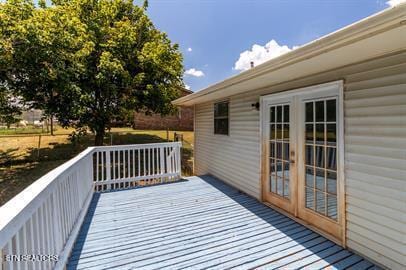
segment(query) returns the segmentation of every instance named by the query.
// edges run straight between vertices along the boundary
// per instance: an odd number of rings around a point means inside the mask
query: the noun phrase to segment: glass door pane
[[[303,134],[305,144],[304,148],[305,154],[305,207],[334,220],[337,220],[337,122],[337,101],[334,97],[330,99],[309,101],[305,102],[305,134]]]
[[[290,108],[290,104],[281,104],[279,105],[273,105],[269,107],[270,119],[269,153],[270,153],[269,160],[269,168],[270,173],[269,186],[271,193],[276,194],[284,198],[289,198],[290,180]]]

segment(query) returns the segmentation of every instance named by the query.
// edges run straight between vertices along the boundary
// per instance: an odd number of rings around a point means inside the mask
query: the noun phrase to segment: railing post
[[[91,186],[92,184],[94,189],[95,187],[95,183],[93,173],[94,175],[93,159],[93,154],[89,154],[88,161],[88,177],[90,177],[91,181],[89,181]]]
[[[179,178],[181,177],[181,171],[182,173],[181,164],[181,147],[182,142],[179,142],[177,148],[177,167]]]
[[[106,150],[106,179],[107,181],[111,180],[111,162],[110,158],[111,152],[110,150]],[[112,184],[108,184],[107,187],[108,191],[109,190],[112,188]]]
[[[99,177],[99,164],[100,166],[99,161],[99,153],[101,152],[97,151],[95,152],[96,156],[96,177],[95,181],[98,182],[100,180]]]
[[[95,183],[96,182],[95,177],[95,170],[94,163],[93,152],[89,155],[90,165],[89,163],[90,176],[93,183]]]

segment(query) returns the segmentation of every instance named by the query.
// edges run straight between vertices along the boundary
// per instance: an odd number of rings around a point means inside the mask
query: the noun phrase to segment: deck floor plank
[[[367,269],[375,266],[370,262],[340,247],[323,237],[222,182],[209,176],[192,177],[180,182],[119,191],[95,193],[70,258],[67,269],[228,269],[234,268],[243,269],[298,269],[304,267],[308,269],[319,269],[327,267],[331,269]]]

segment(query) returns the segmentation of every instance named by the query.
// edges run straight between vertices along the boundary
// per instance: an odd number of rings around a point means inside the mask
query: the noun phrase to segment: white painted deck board
[[[261,268],[266,269],[297,269],[305,266],[322,268],[345,269],[352,266],[356,269],[369,269],[375,266],[361,257],[341,248],[323,237],[220,181],[208,176],[192,177],[180,182],[142,188],[95,194],[69,261],[68,269],[224,269],[236,268],[241,269]]]

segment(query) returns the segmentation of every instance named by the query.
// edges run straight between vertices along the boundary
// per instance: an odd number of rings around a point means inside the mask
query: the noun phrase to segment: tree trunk
[[[51,135],[53,136],[54,135],[53,120],[53,115],[51,115],[50,119],[50,123]]]
[[[95,146],[102,146],[103,144],[103,143],[105,132],[103,128],[102,130],[96,131],[95,138],[95,143],[94,141]]]

